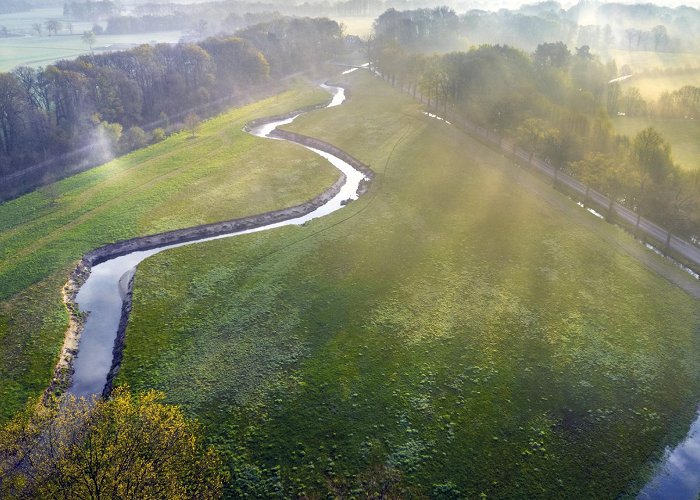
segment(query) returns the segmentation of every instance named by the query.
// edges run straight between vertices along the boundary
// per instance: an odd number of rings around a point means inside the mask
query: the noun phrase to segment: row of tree
[[[525,5],[513,10],[503,9],[496,12],[481,10],[471,10],[461,17],[461,34],[474,43],[505,43],[532,50],[540,43],[562,41],[580,46],[588,45],[600,53],[605,53],[612,48],[631,50],[675,51],[693,51],[698,49],[697,37],[693,35],[700,27],[700,10],[688,7],[669,8],[650,4],[638,5],[626,5],[618,3],[598,4],[580,2],[566,10],[557,2],[542,2]]]
[[[62,61],[43,69],[20,67],[9,73],[0,73],[0,175],[8,176],[24,169],[44,165],[55,171],[76,160],[75,155],[65,156],[70,152],[81,151],[81,157],[92,157],[94,163],[101,161],[116,148],[120,129],[132,137],[138,138],[140,129],[166,128],[173,122],[180,121],[191,110],[206,114],[202,109],[259,85],[269,79],[308,69],[338,53],[343,48],[341,30],[336,22],[325,19],[301,19],[279,18],[272,22],[251,27],[233,37],[214,37],[195,44],[175,44],[143,45],[131,50],[98,55],[83,56],[71,61]],[[142,141],[135,140],[125,144],[139,145]]]
[[[65,2],[63,12],[64,17],[70,18],[83,21],[97,21],[117,14],[119,10],[117,4],[109,0],[99,0],[95,1],[88,0],[86,1],[79,1]]]
[[[191,18],[185,14],[181,13],[172,15],[158,16],[149,15],[140,17],[134,16],[119,16],[109,18],[104,32],[108,34],[125,34],[142,33],[164,31],[171,31],[184,30],[188,28],[193,24]]]
[[[675,31],[673,39],[666,25],[658,24],[647,30],[634,27],[613,29],[609,23],[602,25],[580,25],[571,12],[552,7],[553,2],[523,6],[515,12],[503,9],[496,12],[472,10],[461,16],[457,16],[454,11],[445,7],[404,11],[389,9],[375,21],[375,34],[408,47],[429,50],[436,48],[453,47],[458,37],[463,36],[473,43],[494,43],[507,44],[531,50],[539,44],[564,40],[574,42],[579,46],[586,45],[604,53],[615,45],[630,50],[645,50],[664,51],[695,47],[694,40],[686,40],[687,33]],[[695,17],[700,24],[700,10]],[[668,21],[668,17],[658,19]]]
[[[4,0],[0,5],[0,14],[19,12],[26,11],[30,10],[31,6],[29,3],[23,0]]]
[[[612,114],[618,114],[628,116],[652,116],[668,118],[693,119],[700,117],[700,87],[688,85],[673,91],[664,91],[655,101],[645,99],[638,88],[633,86],[623,89],[619,82],[611,83],[608,93],[608,111]]]
[[[395,44],[413,50],[433,50],[452,46],[457,40],[459,24],[459,18],[453,10],[446,7],[437,7],[430,9],[423,9],[404,11],[398,11],[392,8],[387,10],[376,19],[373,26],[376,39],[380,45]]]
[[[382,43],[378,35],[372,55],[373,64],[386,78],[416,94],[420,93],[432,108],[475,123],[497,134],[514,140],[524,148],[560,170],[566,171],[632,209],[690,239],[700,236],[700,174],[683,172],[673,161],[669,144],[654,129],[647,129],[632,139],[614,133],[608,113],[609,104],[617,87],[607,83],[618,72],[614,63],[603,64],[584,46],[571,53],[562,42],[541,44],[532,55],[508,46],[484,45],[469,51],[430,56],[406,50],[392,41]],[[686,88],[672,94],[678,106],[697,106],[699,96],[694,89]]]

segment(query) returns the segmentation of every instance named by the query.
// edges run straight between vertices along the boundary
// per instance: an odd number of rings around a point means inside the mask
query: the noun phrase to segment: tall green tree
[[[654,128],[648,127],[637,134],[632,142],[631,158],[633,162],[639,170],[641,175],[648,175],[656,184],[661,184],[669,174],[673,168],[673,164],[671,156],[671,147]]]

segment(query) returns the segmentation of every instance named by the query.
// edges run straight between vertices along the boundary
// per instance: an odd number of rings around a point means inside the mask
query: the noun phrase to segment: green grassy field
[[[700,168],[700,122],[696,120],[665,118],[627,117],[613,117],[612,122],[615,129],[618,133],[632,137],[645,128],[652,127],[659,131],[667,141],[671,144],[674,161],[687,170],[694,170]]]
[[[622,82],[622,88],[637,87],[643,98],[650,101],[655,101],[665,92],[673,92],[685,86],[700,86],[700,68],[696,71],[672,75],[637,75],[629,79]]]
[[[344,33],[359,36],[364,39],[368,37],[372,32],[373,28],[374,18],[370,17],[354,17],[356,16],[349,17],[337,16],[332,18],[345,26]]]
[[[139,390],[155,386],[202,421],[212,441],[225,451],[233,476],[228,495],[348,496],[388,486],[402,497],[437,496],[458,490],[465,497],[528,498],[613,498],[641,479],[650,460],[686,431],[700,396],[700,309],[696,302],[542,200],[512,182],[520,173],[509,161],[450,127],[422,115],[414,102],[362,73],[349,74],[353,99],[343,107],[304,116],[291,128],[332,142],[370,165],[378,174],[368,195],[331,216],[306,225],[182,248],[154,256],[139,267],[120,380]],[[612,240],[630,237],[601,221],[598,229]],[[562,197],[571,212],[586,216]]]
[[[9,32],[23,36],[0,38],[0,72],[7,72],[20,65],[35,67],[47,65],[62,59],[73,59],[81,55],[90,53],[90,49],[81,39],[82,32],[92,29],[94,23],[79,21],[72,21],[72,34],[68,26],[69,21],[63,18],[63,8],[43,8],[24,12],[9,14],[0,14],[0,26],[8,27]],[[93,49],[97,54],[115,44],[124,47],[128,45],[146,43],[153,41],[164,43],[173,43],[178,41],[183,33],[179,31],[168,31],[139,34],[119,35],[99,35]],[[50,19],[62,21],[63,29],[55,36],[49,36],[45,28],[45,22]],[[40,35],[32,29],[32,25],[38,23],[44,29]]]
[[[82,31],[75,31],[75,35],[17,37],[0,39],[0,72],[7,72],[20,65],[33,67],[46,66],[62,59],[73,59],[81,55],[90,54],[90,49],[81,39]],[[100,53],[116,43],[122,49],[134,44],[147,43],[154,40],[164,43],[177,42],[181,36],[181,32],[157,32],[153,33],[130,35],[99,35],[93,52]]]
[[[44,27],[46,21],[53,19],[64,22],[63,15],[63,7],[48,7],[46,8],[38,8],[20,12],[0,14],[0,26],[6,26],[11,33],[23,34],[27,34],[31,33],[33,24],[38,23]],[[80,32],[91,28],[94,23],[79,21],[73,22],[74,30],[80,30]]]
[[[293,145],[254,138],[240,129],[250,119],[292,110],[328,98],[324,91],[300,83],[292,91],[226,113],[203,123],[194,139],[185,131],[162,142],[0,205],[0,422],[13,413],[30,395],[39,392],[47,385],[61,345],[68,318],[61,301],[60,291],[75,263],[88,250],[117,240],[248,215],[298,204],[320,193],[337,179],[338,172],[312,153]]]
[[[630,66],[633,72],[647,71],[657,69],[673,69],[690,67],[695,68],[700,67],[700,54],[694,53],[661,52],[647,51],[631,51],[615,49],[609,50],[609,58],[615,60],[619,69],[626,64]]]

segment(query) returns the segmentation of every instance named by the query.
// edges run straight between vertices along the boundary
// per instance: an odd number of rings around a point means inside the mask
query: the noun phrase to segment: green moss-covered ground
[[[60,350],[68,317],[61,301],[61,289],[74,265],[86,251],[117,240],[248,215],[302,203],[320,193],[335,181],[338,172],[314,154],[294,145],[255,138],[242,131],[243,124],[252,119],[293,110],[326,99],[326,92],[308,85],[300,84],[291,91],[223,114],[203,123],[194,139],[188,131],[175,135],[162,142],[0,205],[0,422],[24,403],[29,395],[38,393],[47,386]]]
[[[587,214],[563,198],[564,211],[512,183],[522,173],[502,157],[445,124],[423,116],[414,102],[361,72],[349,75],[353,99],[342,107],[311,113],[292,125],[295,130],[330,141],[371,165],[378,174],[368,195],[331,216],[306,225],[177,249],[150,258],[139,267],[120,380],[139,390],[155,386],[201,419],[212,441],[225,450],[233,475],[227,494],[266,497],[276,495],[321,497],[388,489],[402,496],[529,498],[545,497],[608,498],[633,491],[650,461],[687,430],[700,396],[700,310],[696,302],[607,242],[629,236],[601,221],[595,233],[575,222]]]

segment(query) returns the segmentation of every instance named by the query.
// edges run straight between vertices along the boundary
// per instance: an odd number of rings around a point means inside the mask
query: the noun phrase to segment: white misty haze
[[[441,6],[446,5],[460,11],[473,9],[496,10],[503,8],[516,9],[523,5],[530,5],[542,2],[534,1],[498,0],[443,0],[445,1],[425,2],[420,2],[427,6]],[[677,7],[683,5],[696,8],[700,8],[700,1],[664,0],[636,1],[630,0],[609,0],[609,2],[604,1],[596,2],[592,1],[588,3],[605,3],[642,4],[649,3],[657,5],[672,7]],[[211,2],[213,0],[133,0],[122,3],[125,7],[149,3],[176,3],[187,4]],[[325,3],[321,0],[317,1],[308,0],[293,2],[289,2],[277,0],[268,0],[261,3],[281,5],[299,5],[305,3]],[[570,7],[578,3],[578,0],[574,1],[563,0],[558,2],[565,8]],[[329,4],[341,3],[346,0],[340,0],[338,1],[330,1]],[[250,0],[251,3],[255,3],[255,0]],[[393,3],[389,0],[384,3]]]
[[[475,8],[494,11],[503,8],[512,9],[516,9],[523,5],[530,5],[540,3],[536,1],[530,2],[526,2],[510,0],[476,0],[472,1],[455,1],[435,2],[435,5],[448,5],[461,11]],[[611,1],[587,2],[592,4],[601,3],[642,4],[649,3],[662,6],[673,7],[677,7],[683,5],[696,8],[700,8],[700,2],[696,1],[668,0],[633,1],[627,0],[609,0]],[[568,1],[564,0],[559,2],[564,8],[568,8],[580,2],[576,1]]]

